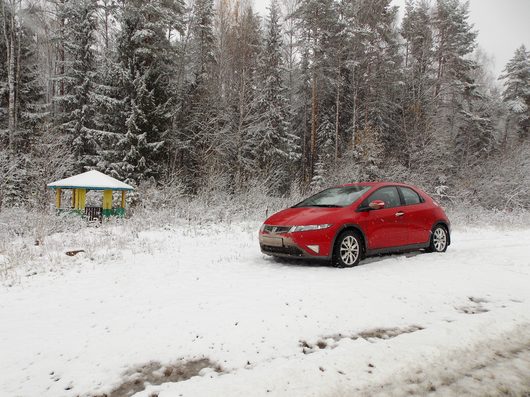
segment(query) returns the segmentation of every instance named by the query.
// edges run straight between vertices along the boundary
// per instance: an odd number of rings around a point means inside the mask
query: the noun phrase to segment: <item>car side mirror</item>
[[[385,207],[385,202],[381,200],[374,200],[369,204],[369,208],[372,210],[377,210],[384,209]]]

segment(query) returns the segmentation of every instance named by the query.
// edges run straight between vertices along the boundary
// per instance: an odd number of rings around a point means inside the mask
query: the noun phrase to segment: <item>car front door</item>
[[[406,244],[408,239],[407,230],[402,221],[402,205],[400,196],[396,186],[387,186],[379,189],[370,195],[359,207],[360,214],[359,219],[359,224],[364,230],[368,245],[368,249],[372,250],[388,248],[401,246]],[[380,200],[385,203],[385,207],[377,210],[369,209],[369,204],[376,200]]]

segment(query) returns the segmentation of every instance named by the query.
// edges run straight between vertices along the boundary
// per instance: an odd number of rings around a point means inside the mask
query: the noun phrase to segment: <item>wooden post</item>
[[[59,209],[61,208],[61,190],[62,189],[58,188],[55,190],[56,198],[56,208]]]
[[[112,209],[112,198],[113,200],[112,194],[112,190],[105,190],[103,194],[103,210],[108,210]]]
[[[76,200],[75,197],[76,190],[74,189],[72,189],[72,200],[71,205],[72,209],[75,209]]]
[[[79,189],[79,192],[78,197],[79,195],[78,202],[78,209],[84,211],[86,206],[86,189]]]
[[[126,193],[127,192],[123,191],[121,193],[121,208],[124,209],[125,209],[126,205]]]

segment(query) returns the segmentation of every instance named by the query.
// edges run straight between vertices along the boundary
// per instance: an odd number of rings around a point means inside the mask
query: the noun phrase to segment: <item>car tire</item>
[[[359,233],[353,230],[347,230],[339,235],[335,243],[332,260],[332,266],[340,268],[349,268],[357,266],[361,260],[363,255],[363,246],[362,239]]]
[[[447,230],[445,226],[441,225],[437,225],[432,229],[430,244],[427,250],[428,252],[439,253],[447,252],[446,251],[448,247],[449,239],[449,235]]]

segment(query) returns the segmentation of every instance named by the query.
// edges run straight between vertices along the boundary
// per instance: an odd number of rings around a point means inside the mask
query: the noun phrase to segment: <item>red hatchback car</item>
[[[327,189],[290,208],[277,213],[268,218],[260,229],[259,240],[262,252],[268,255],[279,257],[308,258],[329,260],[336,267],[354,267],[365,257],[386,253],[401,252],[425,249],[432,252],[445,252],[450,242],[450,223],[443,209],[422,190],[406,184],[381,182],[379,183],[355,183]]]

